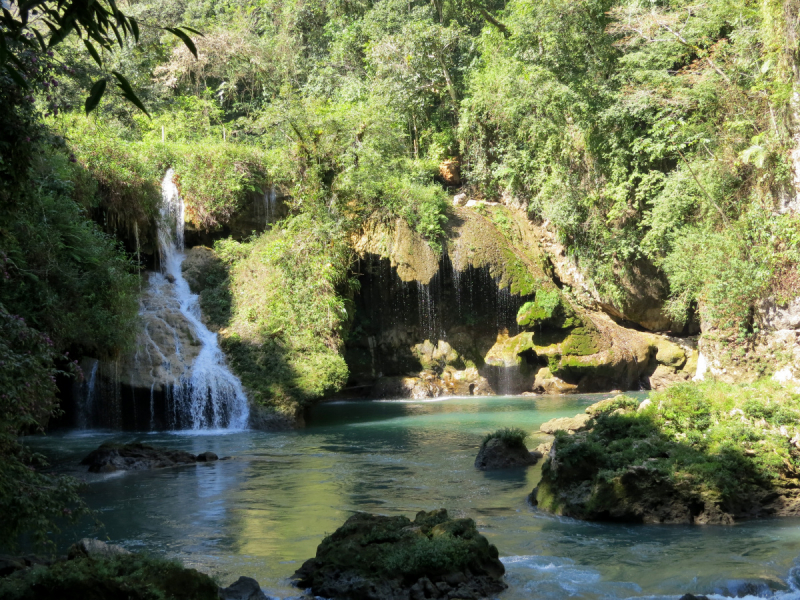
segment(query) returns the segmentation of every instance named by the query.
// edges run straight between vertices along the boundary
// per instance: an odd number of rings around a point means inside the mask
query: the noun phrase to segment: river
[[[541,513],[526,500],[540,475],[540,466],[499,472],[479,472],[472,465],[483,435],[500,427],[518,426],[533,432],[550,418],[573,415],[607,395],[579,395],[565,397],[477,397],[422,401],[328,402],[315,407],[304,430],[277,433],[208,431],[143,433],[73,431],[29,438],[29,444],[49,457],[56,471],[78,474],[88,482],[85,497],[106,527],[98,536],[129,549],[174,557],[229,584],[240,575],[255,577],[270,596],[284,598],[300,594],[287,580],[327,534],[333,532],[354,510],[412,517],[418,511],[446,507],[451,515],[470,517],[498,549],[507,569],[508,589],[499,600],[584,598],[589,599],[674,598],[686,592],[800,600],[800,519],[761,520],[729,527],[652,526],[588,523]],[[210,450],[231,460],[170,469],[102,475],[87,474],[76,462],[102,442],[112,440],[122,442],[138,441],[197,453]],[[64,531],[64,541],[99,533],[84,524]],[[527,442],[531,449],[546,438],[533,435]]]

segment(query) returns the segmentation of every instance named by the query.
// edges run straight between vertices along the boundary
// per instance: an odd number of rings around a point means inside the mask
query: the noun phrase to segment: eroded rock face
[[[318,546],[316,557],[308,560],[295,574],[299,588],[310,588],[315,595],[333,599],[364,600],[404,600],[430,598],[455,598],[470,600],[487,597],[498,593],[507,587],[502,579],[505,570],[498,558],[498,550],[479,534],[472,519],[450,519],[443,508],[436,511],[418,513],[413,522],[405,517],[389,517],[358,513],[349,518],[341,527]]]
[[[491,470],[521,467],[526,467],[535,464],[541,458],[542,454],[536,451],[532,452],[527,449],[524,445],[520,446],[512,445],[500,438],[490,438],[480,449],[474,463],[475,468],[482,470]]]
[[[422,399],[446,396],[465,396],[474,395],[478,396],[493,395],[494,391],[486,378],[481,376],[476,368],[470,368],[459,371],[452,367],[447,367],[440,373],[431,370],[422,372],[417,376],[410,376],[384,377],[378,380],[372,390],[372,398],[403,398]]]
[[[200,461],[216,460],[216,454],[209,452],[196,456],[184,451],[158,448],[144,444],[136,443],[122,445],[110,443],[105,443],[85,457],[80,464],[88,466],[91,473],[107,473],[122,470],[144,470],[190,464]]]

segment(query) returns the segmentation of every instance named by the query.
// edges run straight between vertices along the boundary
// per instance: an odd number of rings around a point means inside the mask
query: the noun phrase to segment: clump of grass
[[[496,438],[501,440],[507,445],[511,447],[525,447],[524,440],[528,437],[528,433],[519,428],[502,428],[486,435],[481,444],[482,449],[491,440]]]

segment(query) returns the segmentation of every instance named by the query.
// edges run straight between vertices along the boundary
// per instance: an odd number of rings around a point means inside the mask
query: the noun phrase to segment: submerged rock
[[[470,600],[494,595],[507,587],[502,580],[504,568],[498,557],[498,549],[479,533],[472,519],[450,519],[443,508],[432,512],[419,512],[413,522],[404,516],[390,517],[357,513],[318,546],[316,557],[305,562],[295,575],[299,587],[310,588],[315,595],[333,599],[383,600],[403,600],[429,598],[455,598]]]
[[[80,464],[88,466],[91,473],[107,473],[122,470],[146,470],[194,463],[199,460],[210,460],[206,458],[201,458],[184,451],[159,448],[140,443],[123,444],[105,443],[93,451],[82,460]],[[213,455],[215,460],[217,456],[209,452],[199,456]]]
[[[537,451],[532,452],[524,445],[511,444],[499,437],[493,437],[485,442],[481,447],[475,460],[474,466],[481,470],[491,470],[527,466],[535,464],[543,455]]]

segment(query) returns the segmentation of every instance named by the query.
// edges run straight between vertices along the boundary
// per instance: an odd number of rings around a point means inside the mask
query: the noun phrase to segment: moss
[[[579,327],[572,330],[562,346],[562,351],[564,355],[580,356],[587,356],[595,354],[602,349],[602,339],[600,334],[596,329],[589,327]]]
[[[218,600],[218,586],[210,577],[193,569],[188,569],[176,562],[135,554],[105,558],[82,558],[56,563],[49,567],[37,566],[14,574],[0,580],[0,596],[6,600],[38,600],[42,598],[58,598],[62,600],[104,600],[108,598],[124,598],[130,600]]]
[[[517,315],[517,322],[521,327],[529,329],[547,327],[551,328],[564,329],[581,326],[582,322],[562,296],[558,289],[541,289],[536,292],[535,300],[524,304],[520,309]]]

